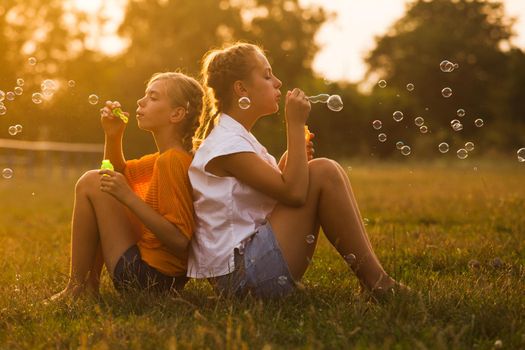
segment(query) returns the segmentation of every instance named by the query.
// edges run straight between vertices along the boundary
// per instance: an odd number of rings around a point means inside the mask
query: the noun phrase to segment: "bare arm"
[[[117,172],[123,172],[125,167],[125,160],[122,147],[123,136],[126,125],[121,119],[113,115],[112,109],[120,107],[120,102],[115,102],[107,101],[105,107],[101,111],[101,123],[105,133],[104,155],[104,159],[109,159]],[[128,115],[130,114],[126,113],[124,114]]]
[[[189,243],[189,239],[184,235],[178,227],[169,221],[152,208],[134,193],[129,186],[125,178],[121,173],[109,170],[102,170],[98,173],[110,176],[101,176],[101,187],[102,191],[109,193],[129,208],[152,233],[173,253],[179,255],[183,255],[187,253]]]
[[[281,161],[283,166],[282,172],[268,164],[254,153],[245,152],[232,154],[218,157],[210,161],[207,166],[207,170],[219,176],[233,176],[242,182],[286,205],[293,206],[300,206],[305,203],[308,189],[308,173],[306,149],[304,145],[304,126],[310,110],[310,103],[305,99],[303,91],[296,89],[292,92],[288,92],[286,101],[288,151],[285,162]]]

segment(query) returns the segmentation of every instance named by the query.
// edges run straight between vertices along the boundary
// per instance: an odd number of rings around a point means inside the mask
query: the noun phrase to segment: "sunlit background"
[[[35,149],[34,141],[60,142],[54,146],[64,150],[70,143],[83,144],[97,156],[103,139],[97,112],[104,100],[120,100],[127,111],[133,112],[149,76],[158,71],[180,70],[198,77],[200,59],[208,49],[239,40],[261,44],[267,52],[276,73],[284,83],[283,89],[299,86],[311,95],[322,93],[341,95],[344,104],[342,112],[332,112],[321,104],[314,105],[309,125],[316,134],[317,154],[343,159],[354,157],[370,159],[442,159],[458,162],[457,154],[470,141],[476,146],[464,159],[488,156],[500,156],[516,160],[516,151],[525,146],[523,101],[525,97],[525,3],[520,0],[494,1],[455,1],[391,0],[358,1],[340,0],[221,0],[186,1],[178,0],[51,0],[44,7],[36,0],[23,1],[5,0],[0,6],[0,90],[5,94],[0,109],[0,152],[7,154],[15,149]],[[281,152],[285,146],[283,118],[281,114],[260,123],[254,132],[274,153]],[[130,157],[154,150],[149,136],[137,128],[132,117],[124,146]],[[453,71],[443,72],[439,64],[447,59],[458,66]],[[399,151],[399,141],[411,148],[407,155]],[[36,103],[32,96],[44,92],[44,84],[48,92]],[[438,146],[445,142],[451,151],[442,152]],[[395,111],[403,112],[403,119],[392,118]],[[457,110],[466,110],[461,117]]]

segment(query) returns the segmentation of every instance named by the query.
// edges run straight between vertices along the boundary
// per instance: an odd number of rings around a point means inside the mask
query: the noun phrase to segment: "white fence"
[[[98,168],[103,155],[103,144],[54,142],[46,141],[28,141],[8,139],[0,139],[0,169],[11,168],[17,176],[26,176],[30,177],[47,176],[78,176],[88,169]]]

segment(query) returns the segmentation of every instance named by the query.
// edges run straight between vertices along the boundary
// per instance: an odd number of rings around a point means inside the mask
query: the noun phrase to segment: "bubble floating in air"
[[[517,155],[518,161],[522,163],[525,162],[525,148],[521,148],[517,151]]]
[[[442,89],[441,93],[444,98],[448,98],[452,96],[452,89],[448,87],[446,87]]]
[[[438,148],[441,153],[443,153],[443,154],[448,152],[449,150],[449,145],[445,142],[443,142],[439,144]]]
[[[238,102],[239,108],[243,109],[244,110],[249,109],[251,105],[251,101],[248,97],[244,96],[240,98],[239,98]]]
[[[13,176],[13,170],[10,168],[4,168],[2,171],[2,177],[5,179],[11,179]]]
[[[98,104],[99,100],[99,97],[97,95],[93,94],[92,94],[88,96],[88,101],[91,105],[95,105]]]
[[[457,157],[462,160],[467,158],[468,156],[468,151],[466,149],[462,148],[457,151]]]
[[[41,104],[43,101],[43,96],[42,94],[37,92],[32,94],[32,99],[33,103],[37,104]]]
[[[382,125],[382,122],[379,120],[374,120],[372,124],[374,129],[377,130],[381,129]]]
[[[393,118],[396,122],[400,122],[403,118],[404,116],[402,112],[400,111],[395,111],[393,114]]]
[[[310,244],[314,243],[315,239],[315,236],[313,235],[307,235],[305,238],[306,242],[309,244]]]
[[[401,150],[402,155],[407,156],[411,154],[411,150],[410,146],[406,145],[404,145],[403,147],[402,145],[400,152]]]
[[[479,118],[475,120],[474,123],[477,128],[478,126],[478,128],[483,126],[484,125],[484,121],[481,119]]]

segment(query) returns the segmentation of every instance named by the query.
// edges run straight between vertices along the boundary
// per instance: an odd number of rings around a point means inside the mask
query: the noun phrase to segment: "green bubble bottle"
[[[114,168],[112,164],[109,159],[103,159],[101,165],[100,169],[103,170],[109,170],[114,171]],[[104,174],[103,176],[109,176],[105,174]]]

